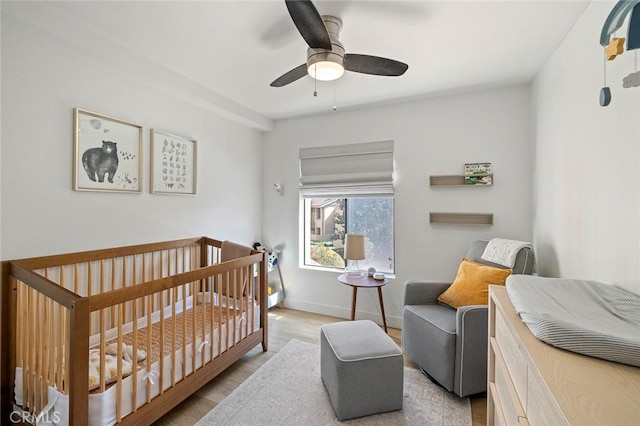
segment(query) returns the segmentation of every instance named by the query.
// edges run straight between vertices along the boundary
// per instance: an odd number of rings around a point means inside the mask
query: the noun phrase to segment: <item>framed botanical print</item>
[[[143,127],[136,124],[77,108],[74,111],[74,166],[73,189],[80,191],[132,192],[141,193],[142,147],[142,141]]]
[[[151,132],[151,193],[156,194],[173,194],[196,195],[197,171],[197,140],[154,129]]]

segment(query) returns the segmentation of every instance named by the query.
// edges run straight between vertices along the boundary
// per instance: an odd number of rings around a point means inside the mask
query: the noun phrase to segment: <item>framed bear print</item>
[[[74,190],[85,191],[131,192],[141,193],[142,145],[143,126],[81,109],[74,108],[74,175],[73,182]]]
[[[151,133],[151,193],[156,194],[173,194],[196,195],[197,169],[197,141],[189,138],[180,136],[159,130],[153,129]]]

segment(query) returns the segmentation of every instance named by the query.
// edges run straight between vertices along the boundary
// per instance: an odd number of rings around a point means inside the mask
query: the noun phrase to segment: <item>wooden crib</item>
[[[2,279],[2,351],[1,380],[3,425],[10,417],[44,418],[61,424],[82,425],[99,423],[149,424],[158,419],[245,354],[259,343],[267,351],[267,270],[265,252],[249,250],[250,254],[224,262],[222,252],[227,243],[203,237],[126,247],[3,262]],[[100,376],[90,391],[91,371]],[[15,405],[24,411],[12,414]],[[111,357],[105,355],[108,350],[114,351]],[[107,365],[108,359],[115,360],[115,364]],[[89,360],[90,352],[98,357]]]

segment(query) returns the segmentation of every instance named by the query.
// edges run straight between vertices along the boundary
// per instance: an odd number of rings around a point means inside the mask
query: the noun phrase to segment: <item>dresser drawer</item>
[[[510,425],[522,424],[526,416],[523,408],[513,383],[509,375],[506,365],[499,348],[494,348],[495,358],[495,383],[496,389],[502,408],[502,412],[505,418],[506,423]]]
[[[541,378],[532,369],[528,375],[529,389],[527,405],[527,414],[532,425],[549,425],[560,426],[569,424],[560,410],[554,398],[549,392],[547,386]]]
[[[497,388],[494,382],[489,382],[489,392],[491,395],[491,400],[493,404],[492,409],[492,413],[488,413],[488,419],[493,419],[493,426],[507,426],[507,424],[503,411],[502,403],[501,403]]]
[[[526,360],[517,342],[509,329],[501,312],[497,310],[496,314],[495,333],[495,337],[499,351],[506,367],[505,371],[506,375],[511,377],[511,380],[521,407],[526,413],[527,409],[526,403],[527,401],[527,370],[528,368]]]

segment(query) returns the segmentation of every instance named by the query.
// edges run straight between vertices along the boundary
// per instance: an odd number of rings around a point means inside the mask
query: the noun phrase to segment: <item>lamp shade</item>
[[[365,255],[364,242],[365,236],[361,234],[346,234],[345,239],[345,258],[348,260],[365,260]]]

